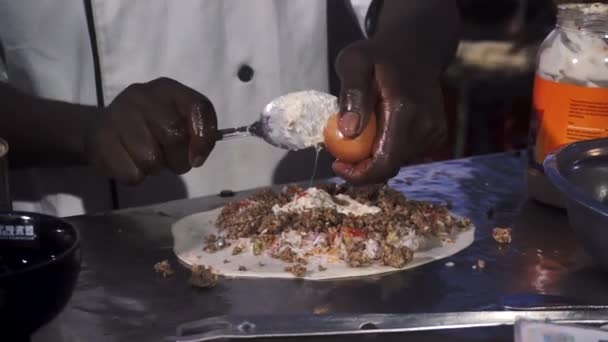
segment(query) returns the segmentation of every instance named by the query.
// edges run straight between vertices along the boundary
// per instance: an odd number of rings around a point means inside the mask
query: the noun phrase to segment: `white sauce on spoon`
[[[320,145],[323,141],[323,130],[327,121],[331,115],[338,112],[338,105],[336,96],[313,90],[307,90],[298,92],[290,93],[280,97],[271,102],[263,111],[263,117],[266,121],[267,130],[266,135],[275,143],[291,150],[299,150]]]

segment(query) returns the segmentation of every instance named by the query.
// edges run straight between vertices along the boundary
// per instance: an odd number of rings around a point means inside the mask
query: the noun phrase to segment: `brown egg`
[[[324,144],[329,153],[335,157],[340,161],[348,163],[357,163],[371,156],[376,133],[376,117],[372,113],[367,125],[359,136],[353,139],[350,139],[343,136],[338,127],[338,115],[337,113],[329,118],[324,130]]]

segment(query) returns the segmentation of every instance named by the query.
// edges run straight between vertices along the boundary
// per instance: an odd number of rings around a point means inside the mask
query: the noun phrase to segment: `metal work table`
[[[591,262],[582,250],[568,226],[565,212],[526,200],[524,177],[525,161],[519,153],[507,153],[404,168],[389,184],[412,198],[452,203],[454,212],[471,218],[476,226],[476,240],[472,246],[450,258],[428,264],[415,269],[371,278],[316,282],[289,280],[265,280],[221,279],[217,287],[203,291],[193,290],[188,283],[189,271],[179,265],[172,251],[171,224],[178,219],[193,213],[214,208],[233,198],[210,197],[172,202],[146,208],[69,218],[81,231],[83,238],[83,266],[78,285],[69,305],[59,318],[33,339],[50,341],[52,326],[63,335],[58,341],[160,341],[173,334],[179,324],[207,317],[226,314],[329,313],[423,313],[486,310],[500,310],[506,307],[535,307],[554,304],[608,304],[608,279]],[[418,335],[417,341],[448,335],[454,340],[512,339],[512,327],[500,327]],[[494,226],[509,226],[513,228],[513,243],[500,247],[490,235]],[[153,270],[154,263],[168,258],[176,272],[174,278],[162,279]],[[485,260],[485,269],[472,269],[479,259]],[[356,339],[335,337],[327,340],[350,341]],[[368,340],[367,336],[355,340]]]

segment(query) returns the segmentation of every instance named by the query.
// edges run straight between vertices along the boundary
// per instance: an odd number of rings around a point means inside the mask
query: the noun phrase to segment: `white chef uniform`
[[[206,95],[214,103],[220,128],[239,126],[253,122],[267,101],[287,92],[305,89],[328,90],[326,2],[318,0],[90,0],[88,12],[85,0],[0,0],[0,43],[3,50],[6,76],[10,84],[32,95],[82,104],[96,105],[100,99],[107,105],[129,84],[148,81],[163,76],[172,78]],[[274,170],[285,153],[256,139],[219,142],[204,166],[179,177],[167,173],[151,177],[139,187],[118,187],[117,197],[120,207],[147,204],[169,199],[207,195],[226,189],[238,190],[271,184]],[[36,211],[65,216],[112,209],[109,180],[85,168],[18,170],[10,175],[15,209]],[[355,0],[353,6],[361,23],[371,0]],[[310,168],[312,160],[300,161],[304,167]],[[93,72],[97,61],[100,73]]]

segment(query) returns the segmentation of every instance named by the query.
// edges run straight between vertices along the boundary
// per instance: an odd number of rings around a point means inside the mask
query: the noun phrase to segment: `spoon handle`
[[[250,126],[240,126],[242,127],[232,128],[222,129],[218,131],[218,136],[217,140],[226,140],[234,138],[245,137],[253,136],[252,132],[250,130]]]

